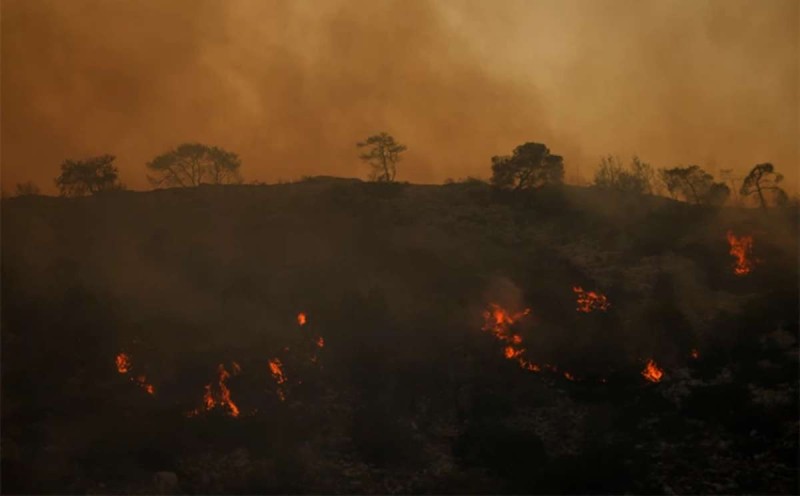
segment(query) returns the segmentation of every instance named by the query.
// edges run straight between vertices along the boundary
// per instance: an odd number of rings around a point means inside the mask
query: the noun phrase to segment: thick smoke
[[[317,2],[161,0],[5,0],[2,4],[2,181],[7,192],[16,182],[32,180],[51,193],[61,160],[103,153],[117,154],[123,182],[134,189],[147,188],[144,164],[154,156],[188,139],[222,146],[241,154],[246,179],[267,181],[319,174],[363,177],[367,171],[357,159],[355,143],[374,131],[387,130],[410,147],[398,178],[418,182],[439,182],[447,177],[488,176],[489,158],[527,140],[541,141],[566,158],[568,181],[588,180],[600,154],[639,155],[659,167],[699,162],[716,174],[718,168],[733,168],[742,174],[756,162],[773,161],[793,185],[798,163],[798,4],[793,1],[570,1],[440,2],[402,1]]]

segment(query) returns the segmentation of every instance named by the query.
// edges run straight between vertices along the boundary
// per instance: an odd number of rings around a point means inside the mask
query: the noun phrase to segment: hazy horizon
[[[2,184],[10,192],[17,182],[33,181],[46,193],[57,192],[53,182],[62,161],[107,153],[116,155],[121,181],[132,189],[148,189],[145,162],[187,140],[221,146],[241,155],[244,180],[274,182],[309,175],[366,176],[367,168],[358,160],[355,142],[384,129],[410,148],[399,168],[398,180],[431,183],[468,176],[489,177],[490,156],[506,154],[525,141],[540,141],[565,158],[566,182],[589,181],[600,156],[614,154],[626,160],[634,153],[656,167],[699,164],[714,174],[730,167],[742,176],[756,163],[771,161],[786,177],[786,189],[798,191],[798,124],[798,3],[794,1],[509,1],[500,2],[346,1],[327,2],[193,1],[2,0]]]

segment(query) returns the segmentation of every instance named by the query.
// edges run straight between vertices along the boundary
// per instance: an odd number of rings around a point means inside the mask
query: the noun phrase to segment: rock
[[[153,477],[153,483],[155,487],[155,494],[164,495],[179,494],[178,485],[178,480],[177,475],[173,472],[161,471],[155,473]]]

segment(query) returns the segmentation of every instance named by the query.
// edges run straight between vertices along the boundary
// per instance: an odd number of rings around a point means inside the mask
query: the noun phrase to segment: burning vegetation
[[[226,369],[224,364],[220,363],[217,368],[217,380],[204,386],[204,394],[201,406],[187,413],[187,416],[194,416],[198,415],[204,411],[208,412],[218,408],[225,410],[230,417],[238,417],[240,414],[240,409],[231,398],[231,392],[227,385],[227,382],[231,375]],[[241,371],[240,367],[236,362],[232,362],[232,366],[233,374],[238,375]]]
[[[592,234],[592,222],[581,222],[575,232],[598,240],[587,248],[549,249],[572,238],[533,238],[530,220],[546,216],[502,214],[507,205],[495,205],[489,221],[453,228],[453,250],[476,250],[449,265],[413,272],[417,264],[446,258],[437,245],[429,254],[398,247],[411,257],[383,257],[398,266],[375,278],[373,265],[358,266],[372,254],[353,248],[353,271],[329,270],[302,247],[265,253],[274,244],[270,234],[298,221],[294,216],[265,230],[259,239],[232,239],[217,247],[212,235],[197,244],[197,268],[219,267],[205,277],[199,303],[225,294],[224,312],[198,303],[190,320],[168,299],[182,297],[154,283],[146,286],[160,297],[137,300],[164,306],[147,309],[112,294],[107,303],[93,289],[75,290],[76,280],[35,305],[16,296],[28,290],[24,277],[9,278],[4,303],[3,424],[43,435],[41,443],[4,429],[4,487],[18,475],[59,466],[44,448],[53,445],[70,460],[87,460],[73,476],[113,484],[113,471],[93,470],[104,462],[126,470],[126,450],[159,470],[176,470],[181,492],[192,494],[447,492],[587,494],[657,493],[667,485],[678,493],[784,493],[793,481],[756,478],[793,467],[794,386],[787,378],[796,344],[790,304],[797,288],[781,288],[784,250],[754,221],[735,219],[688,230],[667,211],[662,214],[676,231],[648,227],[645,254],[636,253],[637,223],[618,225],[619,243],[605,246],[607,231]],[[742,284],[733,274],[724,233],[738,221],[760,233],[758,252],[746,243],[742,258],[751,269],[754,252],[770,260],[755,266],[765,285]],[[153,493],[135,486],[141,468],[136,465],[118,486],[59,488],[75,467],[71,464],[44,488],[53,493]],[[707,468],[690,477],[669,472],[736,458],[736,442],[748,448],[713,484],[737,481],[739,470],[749,470],[740,489],[706,484]],[[214,266],[229,245],[249,242],[255,260]],[[531,251],[523,253],[481,230],[521,227],[514,231]],[[380,240],[369,249],[404,240],[389,220],[366,232]],[[275,254],[290,256],[306,277],[285,274],[273,260]],[[229,209],[241,219],[265,204],[255,191],[243,210]],[[48,404],[70,404],[56,423],[44,419]],[[154,246],[176,259],[184,252],[156,236]],[[351,206],[350,195],[336,198],[354,211],[375,198],[372,192]],[[4,224],[5,240],[25,238],[27,231]],[[214,190],[214,197],[248,200],[233,188]],[[408,213],[415,204],[401,203],[413,184],[390,199]],[[349,242],[349,225],[336,226],[336,241]],[[204,232],[189,222],[180,235],[196,238]],[[154,211],[174,193],[154,192]],[[32,474],[18,493],[37,493]],[[650,461],[650,456],[682,462],[676,467]],[[79,437],[92,440],[108,437],[109,443],[71,443]],[[310,224],[312,236],[324,237],[324,225]],[[621,246],[631,248],[618,259],[606,255]],[[55,349],[68,362],[49,365]],[[81,401],[101,397],[108,409]],[[434,299],[416,286],[438,288]],[[127,239],[122,232],[94,239]],[[660,240],[681,240],[659,251]],[[46,454],[24,458],[13,450]],[[459,199],[461,184],[446,191]],[[203,198],[203,188],[182,193]],[[17,252],[46,252],[23,245]],[[289,294],[301,295],[306,303],[290,301]],[[39,265],[58,268],[57,258]],[[506,267],[493,267],[499,253]],[[463,185],[480,194],[483,185]],[[11,248],[3,259],[15,261]]]
[[[484,321],[483,330],[489,332],[498,340],[505,343],[504,354],[507,359],[516,361],[520,367],[526,370],[537,372],[541,370],[539,366],[525,358],[526,349],[522,346],[523,340],[522,336],[512,331],[513,326],[531,313],[530,309],[526,309],[520,312],[515,313],[511,313],[496,303],[490,303],[487,309],[484,313]]]
[[[738,276],[743,276],[752,272],[755,262],[752,256],[753,241],[753,237],[744,235],[737,237],[730,229],[727,233],[727,240],[730,248],[729,253],[735,258],[734,265],[734,274]]]
[[[588,313],[596,310],[606,312],[610,306],[610,303],[605,295],[591,291],[586,291],[580,286],[574,286],[573,291],[577,296],[577,312]]]
[[[124,352],[120,352],[115,358],[115,363],[118,373],[125,375],[129,374],[133,369],[132,363],[130,355]],[[138,374],[129,376],[130,381],[134,383],[150,395],[155,395],[155,387],[147,381],[147,378],[145,374],[140,373]]]
[[[663,375],[663,370],[660,368],[658,366],[654,360],[650,359],[641,373],[644,378],[648,381],[655,383],[661,382]]]

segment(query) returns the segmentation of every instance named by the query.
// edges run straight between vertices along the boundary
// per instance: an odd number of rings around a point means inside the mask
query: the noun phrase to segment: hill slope
[[[704,209],[653,197],[627,196],[573,187],[520,195],[501,194],[478,182],[440,186],[368,183],[321,177],[300,183],[267,186],[232,186],[117,193],[78,199],[31,197],[3,200],[3,485],[22,491],[83,491],[87,490],[148,491],[149,471],[172,469],[189,492],[587,492],[662,491],[665,485],[679,492],[785,491],[795,487],[797,382],[797,212]],[[484,331],[484,311],[491,302],[512,313],[531,310],[508,327],[524,343],[513,349],[543,370],[536,374],[503,357],[506,344]],[[754,237],[754,270],[736,277],[726,233]],[[223,382],[242,414],[234,419],[223,405],[188,419],[186,413],[201,404],[205,383],[222,392]],[[604,295],[611,306],[586,313],[576,311],[576,286]],[[650,385],[639,373],[649,359],[665,371],[662,382]],[[685,459],[713,459],[712,468],[682,474]],[[132,375],[118,374],[113,360],[122,351],[132,358]],[[157,392],[150,397],[127,380],[141,372]],[[288,381],[279,382],[268,360],[279,359]],[[232,373],[224,382],[217,374],[219,364]],[[298,326],[297,312],[307,315],[307,325]],[[753,452],[763,461],[746,468]],[[667,461],[647,461],[654,451]]]

